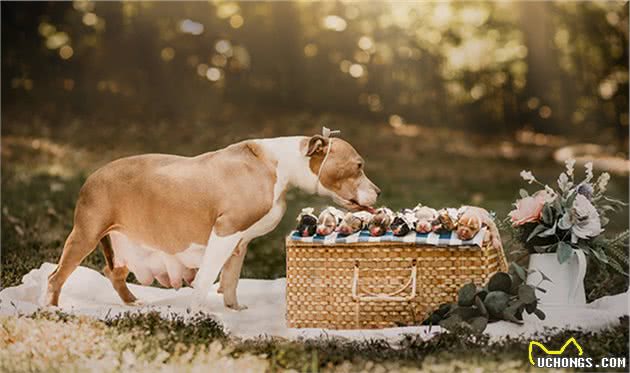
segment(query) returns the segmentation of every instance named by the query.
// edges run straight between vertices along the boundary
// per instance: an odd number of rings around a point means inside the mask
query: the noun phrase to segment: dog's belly
[[[131,240],[123,233],[114,231],[110,233],[114,255],[114,267],[126,266],[135,276],[142,285],[150,285],[155,278],[163,286],[167,287],[180,288],[184,281],[191,283],[201,263],[206,246],[193,243],[186,249],[174,254],[170,254],[158,248],[153,248]]]

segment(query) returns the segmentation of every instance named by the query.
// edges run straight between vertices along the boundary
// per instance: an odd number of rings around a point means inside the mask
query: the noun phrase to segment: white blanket
[[[318,329],[292,329],[285,326],[285,279],[269,280],[242,279],[239,284],[238,293],[240,302],[250,308],[242,311],[234,311],[224,308],[221,294],[216,294],[216,285],[209,295],[209,312],[220,321],[233,336],[244,338],[252,338],[260,336],[275,336],[293,339],[326,336],[336,336],[359,340],[379,338],[395,341],[407,334],[419,335],[425,340],[441,332],[439,327],[404,327],[375,330],[348,330],[342,331]],[[184,288],[179,290],[165,289],[129,284],[130,289],[142,302],[143,306],[127,306],[123,304],[107,279],[98,272],[80,266],[70,277],[63,288],[60,299],[60,309],[65,312],[80,315],[88,315],[102,319],[126,312],[138,312],[157,311],[166,317],[170,315],[191,316],[186,310],[191,303],[192,288]],[[583,307],[570,306],[562,307],[541,307],[547,316],[545,320],[538,320],[535,316],[524,314],[525,325],[518,325],[507,322],[490,323],[485,331],[493,338],[524,336],[528,337],[549,328],[568,328],[596,331],[618,324],[620,316],[628,315],[628,292],[613,296],[603,297]],[[45,264],[25,275],[21,285],[0,290],[0,315],[11,315],[28,314],[38,310],[46,288],[47,277],[56,267],[50,263]]]

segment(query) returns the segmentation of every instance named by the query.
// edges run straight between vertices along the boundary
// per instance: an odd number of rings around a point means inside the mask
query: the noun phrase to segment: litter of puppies
[[[306,208],[302,210],[297,219],[298,223],[296,230],[301,237],[320,236],[327,236],[336,231],[338,235],[346,236],[367,230],[371,236],[381,236],[391,231],[394,236],[405,236],[413,232],[422,234],[455,232],[458,237],[463,240],[469,240],[477,234],[483,227],[487,227],[490,233],[489,238],[495,247],[501,247],[500,235],[491,214],[483,208],[472,206],[463,206],[459,208],[443,208],[438,210],[419,204],[414,209],[402,209],[396,213],[386,207],[377,208],[373,214],[365,211],[353,212],[344,212],[332,206],[323,209],[317,217],[313,208]]]

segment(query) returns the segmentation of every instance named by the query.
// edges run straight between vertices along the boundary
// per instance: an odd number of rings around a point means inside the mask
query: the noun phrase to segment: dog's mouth
[[[362,205],[355,199],[351,199],[347,200],[343,198],[339,197],[338,198],[334,198],[335,202],[336,202],[341,205],[348,210],[353,212],[362,211],[366,211],[372,213],[376,211],[372,206],[368,206]]]

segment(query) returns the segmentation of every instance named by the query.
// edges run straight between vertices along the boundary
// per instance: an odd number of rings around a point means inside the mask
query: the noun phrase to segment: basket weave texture
[[[498,271],[508,271],[504,252],[488,244],[483,246],[451,246],[445,247],[396,242],[370,242],[327,245],[294,241],[286,237],[286,269],[287,275],[286,302],[287,306],[286,317],[288,327],[300,328],[355,329],[373,329],[420,324],[433,309],[443,303],[454,301],[461,286],[472,281],[478,285],[484,284],[491,275]]]

